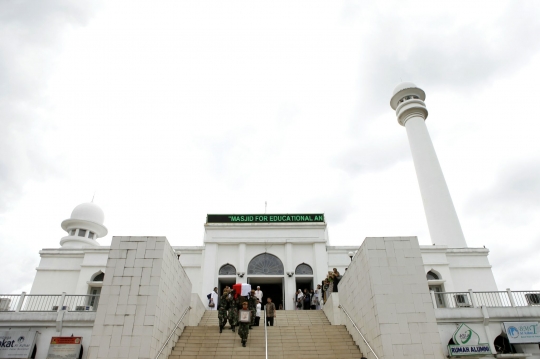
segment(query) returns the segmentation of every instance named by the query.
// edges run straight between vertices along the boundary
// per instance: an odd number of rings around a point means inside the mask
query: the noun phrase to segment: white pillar
[[[217,280],[217,270],[216,266],[218,251],[218,244],[214,243],[206,243],[203,257],[202,270],[202,282],[201,291],[199,294],[204,304],[207,300],[206,295],[212,291],[212,289],[218,285]]]
[[[239,257],[238,262],[239,266],[238,271],[240,273],[246,273],[241,277],[237,277],[236,281],[238,282],[236,283],[247,283],[247,267],[246,260],[245,256],[246,248],[246,243],[240,243],[239,246]]]
[[[313,270],[314,270],[313,276],[314,280],[314,289],[317,289],[317,284],[321,284],[322,280],[326,277],[328,269],[328,257],[326,249],[326,243],[313,243],[314,259],[314,266]]]
[[[446,245],[453,248],[462,248],[467,246],[447,185],[428,131],[425,122],[428,113],[424,102],[425,92],[411,83],[402,83],[396,87],[390,104],[396,111],[399,123],[406,128],[421,194],[425,213],[432,243],[440,245]]]
[[[284,302],[284,310],[295,310],[293,300],[296,286],[295,283],[295,277],[294,275],[290,277],[286,274],[284,277],[285,283],[284,288],[285,292],[284,297],[285,297]],[[295,268],[294,269],[292,263],[293,253],[293,246],[291,242],[287,242],[285,246],[285,272],[294,272]]]

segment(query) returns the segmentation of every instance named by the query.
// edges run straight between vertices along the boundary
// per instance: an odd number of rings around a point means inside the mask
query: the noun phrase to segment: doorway
[[[218,280],[218,298],[220,298],[223,294],[223,289],[227,286],[229,286],[231,289],[233,285],[236,284],[236,278],[235,276],[231,276],[229,277],[219,277]]]
[[[296,277],[296,291],[301,288],[302,292],[306,289],[308,290],[308,293],[311,289],[315,289],[313,287],[313,277]]]
[[[263,308],[267,302],[267,298],[271,297],[273,302],[278,310],[280,305],[284,306],[283,299],[283,295],[284,291],[283,286],[283,277],[248,277],[247,280],[253,290],[256,290],[258,285],[263,293],[263,301],[261,304]]]

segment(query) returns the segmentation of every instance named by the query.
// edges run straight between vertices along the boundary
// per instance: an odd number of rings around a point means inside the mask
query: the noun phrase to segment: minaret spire
[[[442,171],[425,122],[428,112],[424,101],[426,96],[424,91],[411,82],[403,82],[395,88],[390,103],[392,109],[396,110],[396,114],[399,124],[406,128],[409,143],[414,163],[432,243],[457,248],[468,247]]]

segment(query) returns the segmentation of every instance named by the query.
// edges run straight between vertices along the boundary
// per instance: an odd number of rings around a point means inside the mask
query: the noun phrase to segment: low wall
[[[328,319],[332,325],[342,325],[346,323],[341,319],[342,312],[339,306],[339,292],[336,293],[331,293],[330,297],[329,297],[324,305],[323,311]]]
[[[190,306],[191,300],[192,285],[172,248],[165,237],[113,237],[107,267],[88,355],[89,359],[107,358],[154,359],[160,349],[185,310]],[[190,317],[188,312],[160,357],[167,358]]]
[[[201,300],[199,295],[195,293],[191,293],[191,308],[189,318],[189,326],[197,326],[199,323],[206,309],[205,305]]]

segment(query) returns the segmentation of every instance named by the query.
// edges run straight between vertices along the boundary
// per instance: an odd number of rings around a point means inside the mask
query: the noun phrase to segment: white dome
[[[417,88],[417,87],[414,83],[410,82],[403,82],[396,86],[392,94],[392,96],[393,96],[403,89],[412,88]]]
[[[93,203],[82,203],[73,210],[71,215],[71,219],[76,219],[88,221],[96,223],[103,225],[104,221],[104,213],[100,207]]]
[[[413,95],[417,98],[423,101],[425,100],[426,96],[424,91],[411,82],[403,82],[395,87],[390,103],[392,109],[396,110],[397,106],[398,106],[399,102],[403,97]]]

